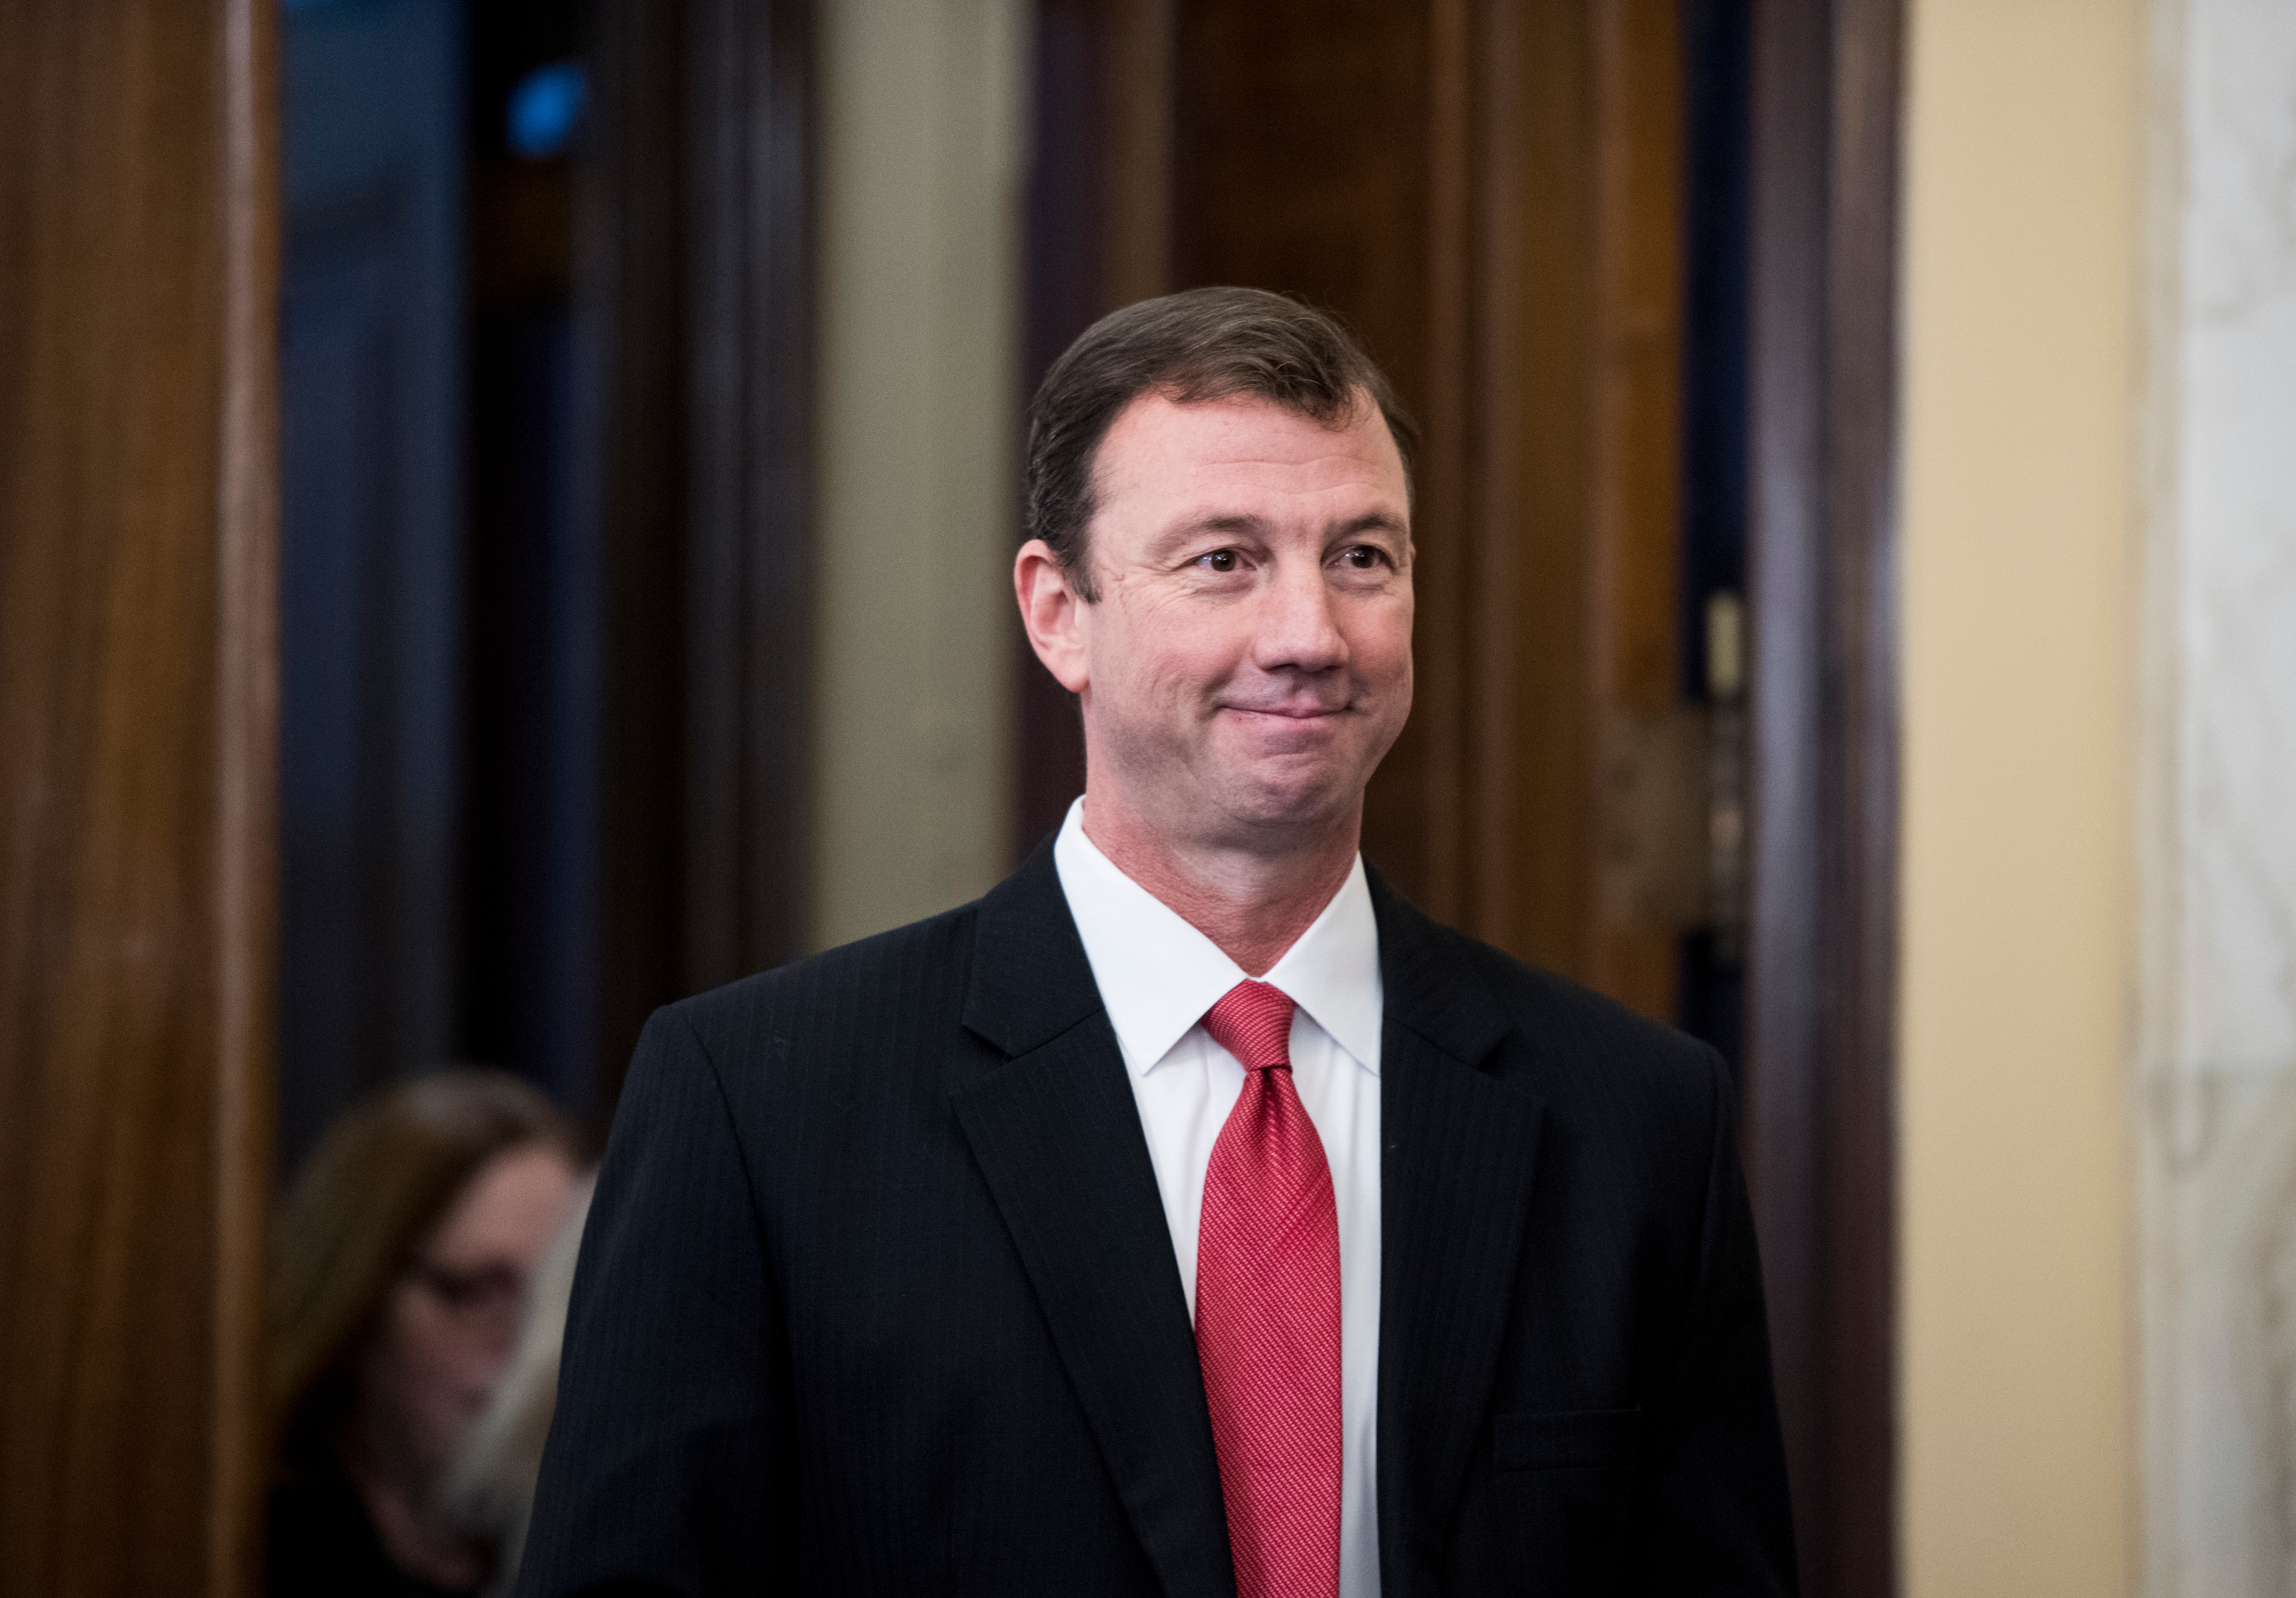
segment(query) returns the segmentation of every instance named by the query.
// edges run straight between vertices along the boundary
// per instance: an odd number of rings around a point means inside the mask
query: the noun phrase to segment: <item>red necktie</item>
[[[1287,1047],[1294,1003],[1271,985],[1246,980],[1232,990],[1204,1017],[1204,1028],[1247,1070],[1245,1086],[1216,1141],[1207,1171],[1199,1230],[1196,1332],[1227,1515],[1238,1598],[1333,1598],[1337,1589],[1342,1462],[1341,1290],[1338,1232],[1332,1184],[1324,1149],[1294,1088]]]

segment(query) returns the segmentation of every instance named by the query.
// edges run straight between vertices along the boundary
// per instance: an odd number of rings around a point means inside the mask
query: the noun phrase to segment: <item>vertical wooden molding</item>
[[[687,432],[685,488],[687,734],[685,986],[698,992],[744,975],[751,866],[742,825],[751,788],[746,747],[745,619],[750,610],[746,473],[751,405],[748,387],[750,318],[748,82],[752,63],[746,7],[702,1],[687,5],[686,68],[679,86],[687,130],[681,178],[685,189]]]
[[[1433,0],[1429,7],[1430,75],[1427,180],[1428,209],[1427,390],[1419,408],[1423,440],[1414,474],[1414,719],[1422,751],[1421,802],[1425,815],[1447,820],[1426,829],[1419,896],[1422,906],[1439,919],[1456,922],[1465,912],[1465,829],[1452,820],[1464,815],[1466,661],[1467,563],[1474,542],[1468,462],[1471,396],[1477,371],[1472,346],[1472,255],[1473,52],[1469,0]]]
[[[1522,855],[1517,794],[1522,763],[1514,733],[1521,710],[1520,618],[1516,609],[1525,513],[1524,308],[1518,291],[1524,271],[1525,95],[1524,21],[1512,0],[1480,0],[1473,51],[1471,198],[1473,207],[1472,359],[1463,373],[1467,384],[1470,524],[1456,561],[1461,580],[1472,587],[1464,622],[1472,645],[1454,691],[1460,698],[1462,774],[1430,792],[1454,791],[1454,807],[1430,814],[1456,818],[1445,829],[1459,840],[1457,923],[1503,947],[1520,947]]]
[[[813,589],[813,107],[809,7],[787,1],[762,6],[729,0],[693,0],[685,94],[690,118],[686,166],[688,442],[686,447],[688,763],[686,987],[698,990],[771,966],[802,952],[807,934]]]
[[[1752,775],[1744,1140],[1770,1311],[1774,1367],[1794,1492],[1806,1592],[1823,1594],[1813,1557],[1828,1512],[1818,1445],[1824,1406],[1818,1320],[1816,1151],[1822,930],[1818,916],[1820,797],[1819,555],[1822,471],[1824,108],[1826,31],[1823,9],[1804,0],[1763,0],[1754,13],[1749,287],[1748,537]]]
[[[1521,14],[1516,168],[1521,177],[1508,201],[1520,220],[1521,246],[1499,291],[1510,296],[1519,336],[1511,364],[1497,379],[1517,396],[1515,518],[1488,529],[1510,579],[1486,615],[1486,627],[1512,659],[1488,691],[1506,695],[1513,713],[1475,757],[1479,762],[1505,760],[1514,781],[1491,783],[1479,843],[1515,867],[1505,878],[1481,873],[1487,900],[1472,929],[1517,956],[1585,982],[1595,979],[1599,701],[1591,678],[1590,484],[1594,449],[1597,87],[1592,70],[1595,0],[1524,8]]]
[[[176,1591],[239,1594],[253,1587],[266,1455],[259,1334],[269,1136],[275,895],[277,491],[274,348],[277,276],[275,18],[261,0],[0,8],[0,1589],[68,1595]]]
[[[808,901],[808,860],[817,832],[809,774],[816,732],[805,707],[813,703],[816,564],[815,526],[815,373],[817,113],[814,8],[800,0],[782,0],[760,14],[750,4],[744,143],[748,156],[741,223],[748,291],[744,550],[749,629],[741,666],[747,725],[743,971],[766,969],[801,953],[815,908]]]
[[[813,591],[813,184],[815,124],[811,8],[797,0],[755,5],[731,0],[607,0],[588,9],[587,52],[594,64],[594,152],[580,180],[578,293],[595,345],[587,514],[595,517],[604,573],[600,964],[594,1120],[610,1118],[639,1027],[655,1006],[799,954],[806,937]]]
[[[1829,258],[1829,503],[1834,564],[1830,574],[1834,702],[1827,724],[1834,815],[1827,832],[1830,946],[1837,956],[1825,1048],[1836,1076],[1827,1116],[1830,1310],[1828,1332],[1833,1470],[1842,1492],[1834,1515],[1836,1593],[1882,1595],[1897,1587],[1896,1449],[1897,1163],[1895,1116],[1899,720],[1897,664],[1898,217],[1903,0],[1841,0],[1835,17]]]
[[[1594,275],[1597,328],[1590,388],[1595,421],[1589,500],[1589,676],[1595,688],[1596,813],[1601,819],[1603,866],[1595,902],[1593,985],[1651,1015],[1675,1016],[1678,929],[1647,914],[1632,889],[1649,839],[1636,835],[1623,766],[1677,709],[1682,697],[1678,643],[1682,341],[1681,46],[1674,0],[1606,0],[1597,6],[1592,42],[1595,90]]]
[[[694,991],[692,971],[731,966],[738,937],[738,858],[727,853],[697,868],[690,834],[730,838],[738,799],[737,750],[701,772],[690,717],[708,716],[715,725],[739,715],[699,692],[687,670],[692,633],[704,625],[686,613],[693,554],[688,548],[689,376],[684,361],[689,284],[685,172],[689,138],[689,4],[603,0],[587,8],[584,53],[591,63],[590,153],[576,176],[577,315],[591,338],[578,513],[594,519],[600,578],[599,879],[594,1124],[609,1120],[637,1031],[648,1013],[671,996]],[[714,681],[730,693],[730,660]]]
[[[1894,1040],[1898,738],[1895,662],[1896,258],[1903,12],[1899,0],[1759,0],[1754,12],[1750,319],[1749,499],[1754,782],[1745,1134],[1801,1546],[1803,1588],[1815,1598],[1890,1594],[1896,1589]]]
[[[268,1451],[262,1327],[272,1135],[277,856],[279,483],[277,360],[279,262],[278,8],[262,0],[226,0],[218,53],[223,119],[219,193],[224,275],[221,430],[217,501],[216,962],[217,1000],[215,1397],[209,1468],[209,1590],[217,1595],[256,1591]]]

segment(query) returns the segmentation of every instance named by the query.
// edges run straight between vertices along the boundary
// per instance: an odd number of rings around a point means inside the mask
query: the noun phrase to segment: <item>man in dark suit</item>
[[[1710,1049],[1431,922],[1365,871],[1357,853],[1365,785],[1410,706],[1409,430],[1379,372],[1328,319],[1275,295],[1208,289],[1128,307],[1091,329],[1049,373],[1031,413],[1029,524],[1015,588],[1038,658],[1081,701],[1086,789],[1059,834],[980,902],[663,1010],[649,1023],[626,1086],[585,1241],[522,1590],[1360,1598],[1507,1592],[1781,1593],[1792,1588],[1791,1541],[1757,1264],[1726,1071]]]

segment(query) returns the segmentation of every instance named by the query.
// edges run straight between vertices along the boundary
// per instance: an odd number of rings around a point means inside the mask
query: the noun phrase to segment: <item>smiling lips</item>
[[[1333,706],[1318,705],[1269,707],[1224,705],[1218,708],[1259,726],[1263,735],[1283,742],[1332,732],[1340,717],[1350,709],[1349,703]]]
[[[1349,709],[1347,703],[1330,706],[1312,705],[1302,707],[1262,707],[1226,704],[1218,707],[1238,714],[1300,721],[1316,720],[1336,716]]]

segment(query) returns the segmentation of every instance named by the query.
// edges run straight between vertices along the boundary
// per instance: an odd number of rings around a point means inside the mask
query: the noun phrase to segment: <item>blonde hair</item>
[[[471,1178],[495,1155],[536,1143],[556,1148],[578,1165],[578,1138],[573,1124],[533,1086],[501,1072],[455,1069],[432,1074],[384,1091],[358,1105],[332,1127],[301,1168],[276,1215],[269,1299],[271,1411],[283,1464],[292,1467],[320,1464],[353,1398],[352,1369],[390,1289]]]

